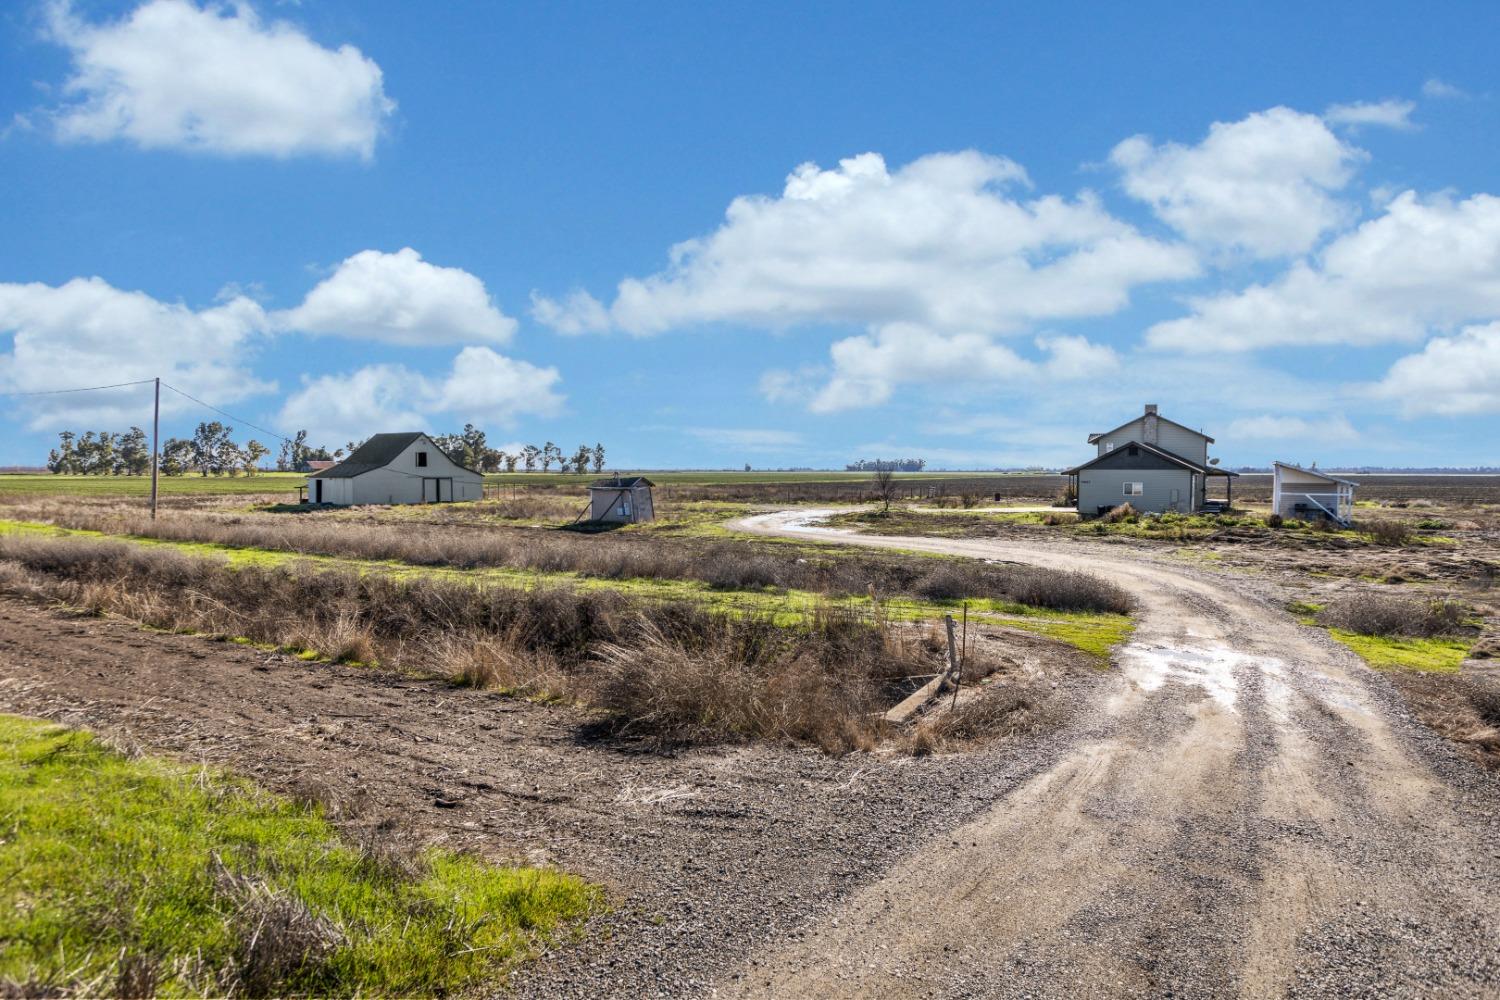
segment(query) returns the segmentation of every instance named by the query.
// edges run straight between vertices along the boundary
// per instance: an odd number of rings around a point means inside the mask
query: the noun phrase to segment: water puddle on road
[[[1234,710],[1239,692],[1235,672],[1238,667],[1248,662],[1259,661],[1256,665],[1266,672],[1268,667],[1280,673],[1280,661],[1265,657],[1249,656],[1223,646],[1196,648],[1172,647],[1147,643],[1132,643],[1119,652],[1119,660],[1126,676],[1140,689],[1149,693],[1157,690],[1170,681],[1199,687],[1224,708]]]

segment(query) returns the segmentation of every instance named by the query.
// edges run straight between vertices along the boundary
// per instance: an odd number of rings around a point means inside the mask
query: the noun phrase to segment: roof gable
[[[393,432],[375,434],[353,451],[342,461],[331,468],[314,473],[310,478],[353,478],[378,469],[386,468],[413,444],[420,440],[426,440],[443,462],[466,471],[478,473],[453,461],[425,432]]]
[[[1144,420],[1144,415],[1138,415],[1105,432],[1090,433],[1087,443],[1092,444],[1133,424]],[[1202,438],[1209,443],[1215,443],[1215,439],[1200,431],[1182,424],[1160,415],[1156,414],[1158,421],[1162,423],[1166,423]]]
[[[1282,462],[1278,461],[1272,463],[1275,469],[1282,469],[1314,477],[1321,480],[1353,486],[1358,486],[1355,482],[1326,474],[1314,469],[1309,469]]]
[[[1130,442],[1071,469],[1065,470],[1064,474],[1070,475],[1085,469],[1096,467],[1108,468],[1141,469],[1180,467],[1205,475],[1219,475],[1237,478],[1238,473],[1202,465],[1162,448],[1139,442]]]

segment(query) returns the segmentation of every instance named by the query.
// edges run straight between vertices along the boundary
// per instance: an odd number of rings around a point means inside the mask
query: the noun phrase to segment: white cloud
[[[1072,199],[1051,195],[1022,200],[1009,192],[1027,183],[1021,167],[1006,159],[970,151],[927,155],[893,172],[875,152],[851,157],[829,171],[807,163],[788,176],[781,197],[745,196],[734,199],[716,232],[672,247],[670,267],[656,275],[623,280],[611,306],[578,291],[560,303],[536,295],[532,315],[561,331],[578,332],[610,326],[641,335],[705,323],[736,323],[775,328],[824,323],[918,323],[933,329],[996,332],[1017,329],[1039,319],[1104,315],[1121,309],[1138,284],[1196,275],[1196,258],[1187,248],[1150,239],[1108,213],[1089,192]]]
[[[417,251],[408,247],[391,254],[367,249],[344,260],[332,275],[313,288],[299,307],[273,315],[279,327],[311,333],[345,336],[407,346],[481,342],[499,344],[509,341],[518,324],[495,306],[480,279],[463,269],[436,266],[423,260]]]
[[[147,149],[184,149],[230,155],[290,156],[308,154],[372,156],[378,135],[396,105],[384,95],[381,68],[353,46],[325,49],[287,21],[263,22],[248,2],[202,8],[189,0],[149,0],[119,21],[95,25],[76,16],[65,0],[51,7],[49,36],[71,51],[73,66],[62,91],[72,100],[52,111],[57,134],[62,140],[98,142],[125,139]]]
[[[1335,239],[1312,261],[1299,262],[1276,281],[1234,292],[1192,300],[1193,315],[1153,325],[1146,338],[1152,347],[1191,352],[1242,351],[1279,345],[1344,344],[1360,345],[1418,339],[1432,326],[1500,317],[1500,198],[1482,193],[1460,202],[1440,195],[1423,199],[1409,190],[1395,197],[1380,216]]]
[[[256,302],[238,295],[214,307],[196,311],[182,304],[162,302],[142,292],[116,289],[100,278],[76,278],[60,286],[0,283],[0,334],[14,335],[9,352],[0,352],[0,386],[20,393],[119,383],[158,376],[189,393],[225,405],[274,389],[274,385],[256,379],[245,366],[245,359],[268,329],[266,314]],[[26,426],[34,430],[47,430],[90,422],[113,429],[131,424],[145,426],[150,417],[150,397],[144,388],[32,397],[24,402]],[[171,415],[190,405],[170,392],[163,392],[163,410]]]
[[[1433,76],[1424,82],[1421,93],[1425,97],[1431,99],[1461,99],[1466,98],[1470,95],[1462,89]]]
[[[1415,125],[1409,119],[1415,108],[1415,102],[1408,100],[1388,99],[1380,102],[1359,102],[1332,105],[1324,112],[1324,119],[1332,124],[1354,128],[1365,126],[1386,127],[1401,130],[1413,129]]]
[[[969,333],[947,334],[912,324],[890,324],[866,334],[838,340],[831,347],[832,374],[810,399],[809,408],[818,413],[878,405],[889,400],[898,387],[905,384],[958,383],[1013,383],[1019,381],[1052,381],[1092,377],[1116,367],[1119,359],[1109,347],[1093,344],[1078,336],[1046,336],[1037,338],[1036,345],[1048,358],[1044,361],[1029,360],[984,334]],[[786,392],[797,383],[794,376],[778,373],[761,383],[768,396]]]
[[[712,445],[727,449],[736,449],[748,452],[776,452],[802,445],[805,440],[803,435],[792,431],[751,428],[747,429],[731,428],[688,428],[687,433],[693,437]]]
[[[1452,336],[1441,336],[1430,339],[1421,352],[1404,357],[1395,362],[1383,380],[1371,388],[1374,397],[1398,401],[1405,415],[1436,414],[1450,416],[1500,412],[1500,321],[1485,325],[1468,327]]]
[[[560,334],[573,335],[607,331],[611,325],[608,309],[585,290],[576,289],[560,302],[546,297],[535,291],[531,292],[532,316],[539,322]]]
[[[1122,182],[1127,194],[1152,206],[1157,216],[1190,239],[1213,246],[1240,249],[1257,256],[1272,257],[1306,251],[1326,232],[1350,219],[1350,208],[1333,196],[1351,180],[1352,166],[1365,155],[1337,138],[1319,117],[1278,106],[1232,123],[1213,123],[1206,139],[1194,147],[1168,143],[1158,146],[1140,134],[1119,143],[1110,154],[1110,161],[1122,171]]]
[[[1226,442],[1250,441],[1347,442],[1359,440],[1360,434],[1343,413],[1310,418],[1297,416],[1264,414],[1234,420],[1225,429],[1222,436]]]
[[[308,428],[314,440],[329,442],[361,439],[379,431],[432,430],[437,416],[452,424],[509,425],[522,416],[548,416],[559,412],[564,400],[555,390],[560,378],[558,371],[503,356],[486,347],[468,347],[458,353],[446,377],[433,378],[399,365],[370,365],[348,373],[326,375],[304,380],[303,388],[288,397],[276,421],[284,431]]]

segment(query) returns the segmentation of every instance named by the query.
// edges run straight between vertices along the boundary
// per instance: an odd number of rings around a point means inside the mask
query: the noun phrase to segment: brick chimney
[[[1158,445],[1158,404],[1146,404],[1144,409],[1143,430],[1143,442],[1154,446]]]

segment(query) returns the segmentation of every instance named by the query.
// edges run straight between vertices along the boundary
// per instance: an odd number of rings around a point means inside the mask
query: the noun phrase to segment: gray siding
[[[1080,471],[1078,478],[1078,510],[1086,515],[1092,515],[1101,506],[1118,506],[1128,502],[1137,511],[1163,513],[1174,509],[1185,513],[1197,508],[1192,491],[1193,473],[1186,469],[1176,470],[1150,469],[1142,470],[1094,468]],[[1123,487],[1126,482],[1139,482],[1143,484],[1143,494],[1139,496],[1125,496]],[[1172,490],[1179,491],[1175,509],[1172,499]]]
[[[590,518],[596,521],[633,523],[655,519],[652,492],[648,486],[638,486],[631,488],[590,489]],[[628,514],[626,505],[628,499]]]
[[[1206,436],[1174,425],[1162,420],[1157,420],[1157,446],[1200,465],[1207,465],[1208,440]],[[1097,454],[1102,455],[1111,451],[1109,444],[1117,448],[1133,441],[1144,442],[1143,418],[1138,418],[1128,424],[1100,438],[1097,443]]]

